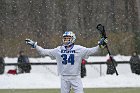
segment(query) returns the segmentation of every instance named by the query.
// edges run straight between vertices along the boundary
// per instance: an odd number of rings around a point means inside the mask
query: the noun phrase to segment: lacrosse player
[[[101,47],[105,47],[106,44],[105,44],[107,40],[105,38],[101,38],[101,39],[96,47],[88,48],[78,45],[76,45],[74,44],[76,39],[76,37],[74,33],[70,31],[66,31],[63,35],[63,37],[62,42],[63,40],[63,45],[56,47],[58,48],[50,49],[45,49],[37,45],[37,42],[31,41],[33,40],[27,39],[25,40],[27,44],[31,46],[31,47],[36,49],[38,53],[44,56],[49,56],[53,59],[56,59],[57,63],[58,71],[58,73],[61,77],[61,93],[70,93],[71,88],[73,88],[74,92],[75,93],[84,93],[83,89],[83,85],[82,85],[80,73],[81,73],[81,65],[82,59],[86,59],[91,55],[93,55],[100,50]]]

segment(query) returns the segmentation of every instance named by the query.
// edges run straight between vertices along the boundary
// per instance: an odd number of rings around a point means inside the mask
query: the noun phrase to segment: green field
[[[84,89],[84,92],[87,93],[140,93],[140,88],[88,88]],[[58,89],[0,89],[0,93],[60,93],[60,90]],[[73,93],[72,91],[71,93]]]

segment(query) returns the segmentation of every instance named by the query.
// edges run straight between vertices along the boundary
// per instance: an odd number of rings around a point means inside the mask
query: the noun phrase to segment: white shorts
[[[74,91],[74,93],[84,93],[83,90],[83,85],[81,79],[81,77],[79,76],[61,76],[61,93],[70,93],[70,90],[73,89]]]

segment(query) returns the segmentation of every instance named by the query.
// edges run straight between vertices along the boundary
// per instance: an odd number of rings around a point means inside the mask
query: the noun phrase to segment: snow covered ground
[[[47,65],[41,66],[37,65],[39,66],[32,66],[32,68],[31,73],[21,74],[15,75],[7,74],[7,72],[9,69],[13,69],[16,67],[12,66],[6,66],[6,69],[4,74],[2,75],[0,75],[0,89],[21,89],[46,88],[60,88],[60,78],[61,77],[57,76],[57,69],[55,65]],[[114,75],[106,75],[106,65],[86,65],[87,71],[87,75],[86,77],[82,79],[83,83],[83,86],[86,88],[96,88],[115,87],[140,87],[140,75],[132,74],[130,69],[130,65],[128,64],[119,64],[117,67],[117,69],[119,74],[117,77],[114,73]],[[30,61],[33,62],[55,62],[55,60],[52,60],[48,57],[44,57],[46,58],[30,58]],[[105,56],[103,57],[91,57],[87,60],[90,62],[96,61],[107,61],[105,60],[109,57]],[[118,61],[129,61],[130,57],[131,56],[121,56],[120,55],[113,57]],[[17,62],[17,58],[7,58],[6,56],[5,61],[7,63],[15,63]]]

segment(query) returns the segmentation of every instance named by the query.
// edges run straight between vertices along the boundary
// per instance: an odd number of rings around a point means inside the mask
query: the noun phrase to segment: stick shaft
[[[113,65],[113,67],[115,71],[116,75],[119,75],[116,69],[114,61],[112,59],[111,54],[109,50],[108,45],[106,45],[106,48],[110,58],[111,58],[111,61]]]

